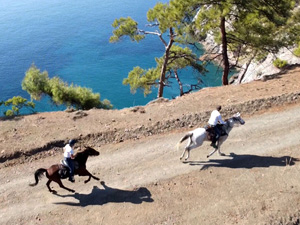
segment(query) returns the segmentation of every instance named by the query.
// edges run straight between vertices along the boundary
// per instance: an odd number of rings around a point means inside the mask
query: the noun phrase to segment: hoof
[[[209,156],[211,155],[207,155],[207,158],[211,157]]]
[[[226,154],[222,153],[220,153],[220,156],[226,156]]]
[[[74,193],[76,191],[74,190],[70,190],[70,192]]]

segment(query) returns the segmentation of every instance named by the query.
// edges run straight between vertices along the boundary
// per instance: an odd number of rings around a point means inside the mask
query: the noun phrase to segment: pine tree
[[[294,10],[295,5],[293,0],[276,0],[272,1],[252,0],[216,0],[212,1],[208,0],[190,0],[188,6],[197,9],[197,14],[195,22],[200,37],[205,37],[209,32],[213,35],[216,43],[222,46],[221,53],[224,72],[223,73],[222,80],[223,85],[228,85],[228,80],[229,70],[236,65],[241,58],[247,56],[251,60],[254,58],[264,57],[267,53],[277,53],[281,47],[289,47],[295,44],[299,38],[299,19],[297,22],[298,14]],[[228,52],[235,56],[235,63],[231,65],[229,61]]]
[[[157,63],[156,67],[145,70],[137,66],[129,73],[127,78],[124,79],[123,84],[130,85],[131,91],[134,92],[139,88],[143,89],[145,95],[151,93],[151,87],[154,86],[158,87],[158,92],[157,97],[163,97],[164,87],[168,85],[169,80],[174,72],[187,66],[191,66],[200,72],[204,72],[204,68],[198,63],[200,62],[190,49],[188,52],[185,48],[180,47],[176,44],[186,44],[186,34],[185,29],[187,28],[185,21],[187,18],[185,12],[178,10],[179,5],[173,4],[177,2],[171,0],[170,4],[166,3],[167,4],[160,3],[156,4],[153,9],[150,9],[147,14],[147,19],[150,24],[147,26],[158,28],[158,30],[152,31],[146,31],[138,28],[138,23],[129,17],[125,18],[116,19],[112,25],[115,28],[109,42],[118,42],[122,37],[127,36],[133,41],[139,42],[147,36],[145,35],[156,35],[164,46],[165,50],[163,56],[160,58],[155,59]],[[185,52],[181,57],[185,57],[185,66],[182,66],[182,61],[180,64],[180,53]],[[182,86],[179,88],[181,89],[180,93],[183,95]],[[174,74],[178,78],[178,74]],[[180,86],[179,80],[177,80]]]
[[[275,0],[271,1],[259,0],[172,0],[167,4],[159,3],[152,9],[148,10],[147,17],[152,26],[159,27],[158,31],[151,32],[138,29],[138,23],[129,17],[117,20],[113,23],[114,31],[110,41],[113,42],[119,41],[123,36],[128,36],[134,41],[138,42],[145,38],[145,35],[152,34],[157,35],[166,48],[163,57],[155,60],[158,62],[157,67],[146,70],[136,67],[122,83],[130,85],[133,91],[138,88],[142,88],[146,94],[152,91],[149,86],[154,85],[158,86],[158,97],[162,97],[164,87],[167,83],[168,78],[173,76],[166,77],[166,73],[172,73],[176,76],[177,67],[171,68],[169,64],[174,66],[176,63],[170,63],[171,50],[173,45],[180,44],[193,43],[205,39],[208,35],[212,35],[216,44],[211,53],[220,56],[223,69],[222,82],[223,85],[228,85],[228,77],[231,69],[237,67],[240,60],[248,60],[248,66],[253,59],[262,59],[269,53],[277,53],[281,48],[295,46],[300,40],[300,23],[300,15],[299,10],[295,9],[295,1],[291,0]],[[190,64],[186,64],[186,66],[194,66],[198,64],[196,59]],[[229,62],[229,54],[233,60]],[[163,38],[168,37],[168,42]],[[217,48],[218,52],[214,52]],[[200,71],[204,71],[203,67]],[[159,80],[158,84],[155,80]]]

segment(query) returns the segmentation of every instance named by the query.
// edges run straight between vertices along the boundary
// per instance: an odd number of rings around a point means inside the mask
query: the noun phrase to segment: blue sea
[[[109,43],[109,39],[112,34],[113,29],[111,25],[115,19],[129,16],[138,22],[140,28],[146,29],[147,20],[146,15],[148,10],[158,2],[167,2],[169,1],[146,0],[124,0],[120,1],[102,0],[63,0],[15,0],[11,1],[5,0],[0,0],[0,100],[6,100],[14,96],[19,95],[30,100],[28,93],[22,90],[21,84],[26,72],[33,63],[42,71],[47,71],[50,77],[57,76],[68,83],[90,88],[95,92],[100,93],[101,100],[108,99],[116,109],[146,104],[157,97],[157,90],[153,88],[153,93],[145,98],[141,90],[133,95],[130,91],[130,87],[122,84],[123,80],[136,65],[146,69],[156,66],[155,57],[161,57],[164,51],[164,47],[157,36],[148,36],[139,43],[133,42],[126,38],[117,43]],[[215,86],[221,85],[220,71],[214,66],[209,66],[209,72],[202,78],[203,82],[202,87]],[[52,104],[50,100],[44,97],[41,101],[33,101],[37,104],[35,110],[39,112],[63,110],[65,106],[58,107]],[[192,70],[187,69],[180,72],[182,82],[187,84],[198,82]],[[175,79],[171,87],[165,87],[164,98],[175,98],[180,92]],[[201,51],[196,53],[200,55]],[[0,113],[3,114],[3,108]]]

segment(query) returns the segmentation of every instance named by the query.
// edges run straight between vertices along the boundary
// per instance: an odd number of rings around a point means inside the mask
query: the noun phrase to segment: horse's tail
[[[45,172],[47,175],[47,170],[43,168],[41,168],[37,170],[36,171],[34,175],[35,179],[35,183],[29,184],[31,186],[36,186],[38,184],[39,180],[39,178],[41,178],[44,174]]]
[[[180,144],[187,139],[192,137],[193,135],[193,133],[187,133],[187,134],[183,136],[177,144],[176,147],[177,145],[177,149],[179,149]]]

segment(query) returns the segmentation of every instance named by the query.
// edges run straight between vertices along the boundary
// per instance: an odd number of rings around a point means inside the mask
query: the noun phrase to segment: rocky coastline
[[[238,69],[237,73],[233,74],[230,79],[230,84],[236,85],[242,83],[247,83],[258,80],[262,80],[266,79],[266,77],[283,72],[289,67],[294,66],[300,65],[300,57],[295,56],[293,53],[295,47],[291,47],[290,49],[284,48],[280,49],[277,54],[268,54],[266,58],[260,62],[253,60],[251,62],[248,66],[246,62],[246,59],[241,61],[238,65]],[[220,65],[221,58],[215,56],[222,54],[221,53],[221,46],[216,46],[215,42],[211,34],[207,34],[206,39],[200,42],[204,50],[210,54],[206,57],[213,58],[216,64]],[[283,68],[279,68],[275,67],[273,63],[276,58],[287,61],[287,66]],[[233,56],[229,54],[229,59],[232,64],[233,62]],[[202,56],[202,60],[206,58]]]

